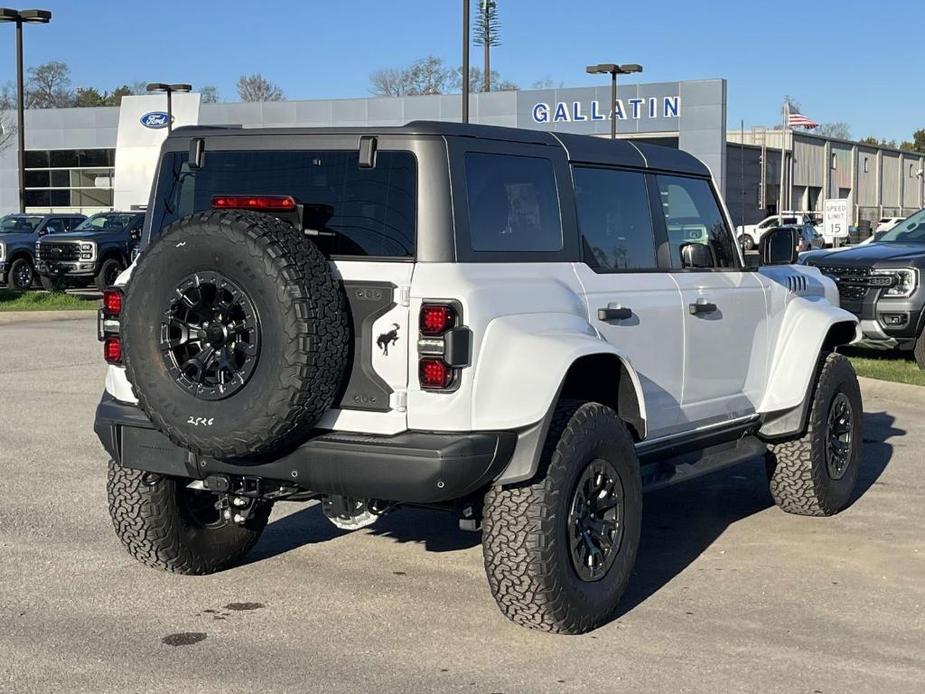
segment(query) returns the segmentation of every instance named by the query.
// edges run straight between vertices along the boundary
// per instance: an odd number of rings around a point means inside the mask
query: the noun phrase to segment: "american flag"
[[[787,121],[787,127],[801,127],[808,130],[818,127],[819,124],[806,116],[798,112],[791,112],[790,107],[785,106]]]

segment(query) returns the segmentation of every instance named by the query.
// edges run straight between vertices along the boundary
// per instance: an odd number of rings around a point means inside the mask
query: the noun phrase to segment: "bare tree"
[[[4,151],[7,147],[11,146],[16,136],[15,119],[14,111],[16,107],[16,103],[13,86],[9,84],[0,87],[0,152]]]
[[[446,93],[451,87],[453,80],[453,70],[446,67],[441,58],[429,56],[423,59],[414,62],[405,72],[406,94],[413,95],[432,95]]]
[[[478,46],[482,46],[484,52],[483,91],[487,92],[491,91],[491,85],[494,75],[490,66],[490,54],[491,48],[501,45],[500,32],[500,23],[497,16],[497,5],[496,0],[480,0],[476,13],[473,43]]]
[[[268,80],[258,72],[251,75],[242,75],[237,82],[237,88],[240,99],[245,102],[283,101],[285,97],[281,88]]]
[[[407,86],[404,71],[392,68],[386,68],[371,73],[370,78],[370,92],[376,96],[397,97],[405,95]]]
[[[846,140],[851,139],[851,130],[849,125],[844,122],[830,122],[821,124],[815,129],[815,133],[827,137]]]
[[[25,94],[25,103],[27,108],[59,108],[73,106],[75,102],[75,94],[71,88],[70,71],[66,63],[59,61],[51,61],[36,67],[31,67],[27,69],[28,79]]]
[[[486,81],[481,71],[478,67],[470,66],[469,87],[470,93],[479,93],[483,91]],[[509,80],[502,79],[500,75],[497,71],[492,71],[490,82],[495,85],[495,91],[514,91],[520,88],[517,84]],[[461,90],[462,86],[462,68],[458,68],[454,73],[452,87],[456,90]]]
[[[219,99],[218,89],[214,86],[208,85],[203,87],[199,90],[200,94],[200,99],[202,103],[217,103]]]

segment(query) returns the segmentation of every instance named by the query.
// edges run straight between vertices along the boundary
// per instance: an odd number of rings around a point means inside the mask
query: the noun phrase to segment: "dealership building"
[[[821,137],[800,131],[756,129],[727,131],[727,82],[722,79],[620,85],[615,113],[619,138],[637,139],[686,150],[701,159],[711,170],[736,223],[752,223],[778,210],[822,210],[825,199],[846,198],[853,222],[909,213],[923,207],[925,155]],[[163,94],[125,97],[120,107],[26,110],[25,200],[28,211],[92,211],[145,206],[158,149],[166,133]],[[245,103],[201,104],[198,93],[173,95],[174,124],[239,125],[246,127],[388,127],[416,120],[460,120],[461,102],[459,95],[446,95]],[[595,87],[496,92],[471,95],[470,120],[477,123],[609,137],[610,85]],[[8,147],[0,153],[0,212],[14,211],[19,206],[16,147]]]

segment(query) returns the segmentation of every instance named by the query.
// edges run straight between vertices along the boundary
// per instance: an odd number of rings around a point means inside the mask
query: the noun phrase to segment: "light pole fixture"
[[[22,26],[26,23],[47,24],[52,19],[52,14],[49,10],[35,9],[23,10],[19,11],[9,8],[0,8],[0,22],[15,22],[16,26],[17,85],[17,124],[18,146],[19,212],[25,212],[25,200],[24,153],[25,149],[24,126],[24,78],[23,55]]]
[[[192,91],[192,85],[185,83],[175,83],[171,84],[165,83],[149,83],[146,87],[146,92],[157,93],[166,93],[167,101],[167,129],[169,134],[172,130],[172,93],[188,93]]]
[[[462,0],[462,64],[461,95],[462,101],[461,106],[462,110],[461,115],[461,119],[463,123],[469,123],[469,67],[470,5],[469,0]]]
[[[616,139],[616,119],[615,115],[617,100],[617,74],[629,74],[643,72],[642,66],[637,64],[625,64],[621,65],[613,64],[598,64],[585,67],[588,74],[611,74],[611,103],[610,108],[611,130],[611,139]]]

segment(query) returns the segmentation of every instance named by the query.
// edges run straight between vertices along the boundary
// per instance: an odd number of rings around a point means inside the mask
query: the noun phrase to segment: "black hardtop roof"
[[[183,126],[174,129],[169,137],[173,139],[187,139],[192,137],[274,135],[391,135],[461,137],[550,146],[564,148],[570,161],[594,164],[624,166],[653,169],[704,176],[710,176],[709,169],[695,157],[681,150],[630,140],[611,140],[593,136],[476,124],[467,124],[455,122],[418,120],[399,126],[375,127],[279,127],[245,128],[238,126]]]

